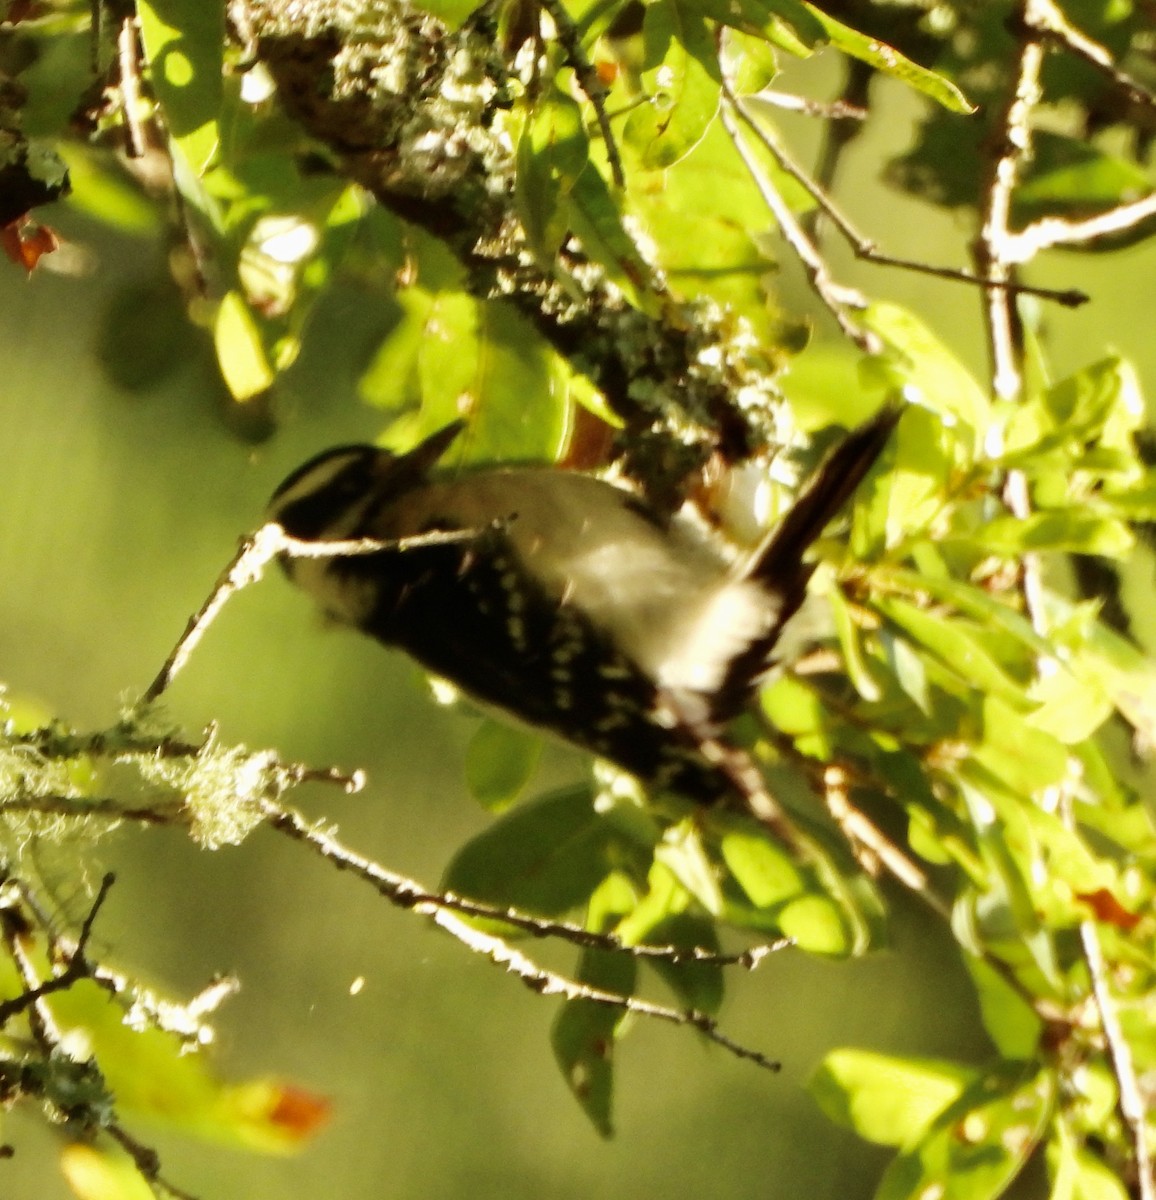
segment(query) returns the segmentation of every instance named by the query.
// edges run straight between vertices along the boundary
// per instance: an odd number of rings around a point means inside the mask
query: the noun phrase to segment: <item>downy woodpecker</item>
[[[361,444],[324,451],[291,474],[272,496],[268,515],[290,535],[308,542],[366,538],[387,541],[438,531],[464,531],[464,539],[350,556],[281,559],[289,577],[312,595],[329,616],[399,649],[476,700],[613,762],[650,785],[704,803],[735,795],[785,837],[785,826],[752,760],[726,736],[726,722],[745,707],[768,671],[782,627],[801,605],[813,568],[804,555],[873,465],[896,424],[897,413],[889,408],[838,443],[778,527],[741,561],[693,522],[652,512],[636,495],[607,481],[549,466],[510,466],[452,472],[436,466],[460,431],[460,422],[441,429],[404,456]]]

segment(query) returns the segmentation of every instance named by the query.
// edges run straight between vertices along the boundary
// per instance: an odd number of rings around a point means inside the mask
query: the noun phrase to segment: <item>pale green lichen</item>
[[[240,843],[265,817],[264,802],[277,800],[293,781],[272,751],[251,752],[242,746],[222,746],[211,736],[195,755],[172,757],[160,752],[152,756],[134,756],[135,765],[144,780],[173,790],[182,796],[192,838],[208,850]]]

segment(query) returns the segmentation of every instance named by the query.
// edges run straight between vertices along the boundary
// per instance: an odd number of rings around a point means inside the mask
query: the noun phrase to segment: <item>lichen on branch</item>
[[[464,265],[472,294],[511,303],[570,364],[591,380],[626,424],[633,449],[646,455],[642,475],[652,487],[676,489],[678,480],[716,450],[730,461],[742,459],[773,438],[778,409],[770,365],[747,324],[712,303],[676,298],[640,250],[630,267],[642,266],[633,301],[571,232],[553,262],[543,263],[522,226],[515,201],[517,151],[506,114],[526,89],[503,53],[496,25],[481,9],[457,30],[397,0],[295,0],[232,0],[231,19],[254,55],[271,72],[286,111],[339,157],[344,170],[390,210],[441,239]]]

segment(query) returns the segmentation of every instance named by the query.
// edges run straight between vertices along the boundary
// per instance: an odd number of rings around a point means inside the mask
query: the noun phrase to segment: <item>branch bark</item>
[[[647,485],[675,493],[682,477],[715,450],[729,461],[741,460],[771,439],[777,394],[768,363],[747,330],[711,303],[684,302],[673,295],[641,252],[619,254],[614,276],[571,233],[552,262],[542,262],[519,219],[515,193],[517,152],[504,116],[520,83],[505,63],[496,30],[486,16],[472,18],[457,31],[395,0],[377,0],[353,7],[336,0],[233,0],[230,11],[234,25],[273,76],[285,111],[339,156],[343,169],[393,212],[443,240],[463,265],[473,295],[509,302],[579,372],[589,377],[626,424]],[[588,203],[603,215],[615,213],[613,197],[591,163],[580,179]]]

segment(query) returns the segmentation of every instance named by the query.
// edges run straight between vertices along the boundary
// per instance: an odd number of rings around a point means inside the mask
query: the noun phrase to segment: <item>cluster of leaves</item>
[[[1151,969],[1154,827],[1142,800],[1121,781],[1100,735],[1122,720],[1147,742],[1156,710],[1156,669],[1138,650],[1099,620],[1094,602],[1073,601],[1061,563],[1067,553],[1126,557],[1133,543],[1128,524],[1151,505],[1153,474],[1138,458],[1133,438],[1143,414],[1133,373],[1118,359],[1104,360],[1011,406],[992,406],[959,364],[908,316],[881,307],[869,315],[892,349],[870,365],[880,383],[901,381],[921,398],[900,423],[893,455],[855,509],[850,546],[830,551],[827,591],[839,669],[787,674],[763,694],[772,734],[755,746],[776,777],[807,772],[806,762],[844,764],[855,804],[888,829],[905,819],[909,851],[919,859],[923,897],[947,917],[979,991],[985,1026],[1002,1059],[987,1070],[836,1052],[815,1085],[823,1104],[869,1138],[904,1148],[879,1194],[914,1197],[950,1177],[960,1196],[996,1196],[1042,1143],[1056,1171],[1102,1173],[1081,1148],[1090,1137],[1114,1142],[1122,1133],[1108,1116],[1113,1091],[1077,931],[1098,920],[1129,1034],[1146,1024],[1156,981]],[[583,903],[595,928],[612,928],[625,940],[717,942],[717,925],[790,936],[805,950],[836,955],[862,952],[880,935],[881,901],[827,832],[824,866],[812,875],[739,818],[689,813],[670,824],[643,813],[629,800],[593,807],[588,795],[572,791],[517,806],[459,854],[448,875],[451,888],[559,916]],[[580,1001],[559,1019],[556,1046],[583,1102],[601,1125],[609,1122],[608,1040],[617,1017]],[[480,798],[508,800],[493,764],[505,765],[507,789],[518,785],[513,734],[482,726],[472,778]],[[663,977],[685,1004],[711,1009],[723,994],[719,967],[663,968]],[[991,484],[1013,469],[1026,472],[1038,507],[1028,521],[1007,517]],[[1043,613],[1033,622],[1010,580],[1028,555],[1043,567]],[[605,986],[633,986],[633,968],[592,951],[582,973]],[[1004,1146],[997,1165],[953,1131],[973,1115],[985,1146]],[[1061,1086],[1075,1069],[1099,1080],[1097,1105]],[[1152,1069],[1151,1052],[1143,1037],[1134,1047],[1139,1071]]]
[[[1072,586],[1069,557],[1126,558],[1136,523],[1156,519],[1156,480],[1136,449],[1144,409],[1132,370],[1106,358],[1059,382],[1049,381],[1045,352],[1029,338],[1023,395],[998,403],[911,314],[879,304],[855,315],[880,349],[809,390],[804,424],[812,429],[851,421],[881,402],[907,402],[893,447],[854,508],[848,543],[824,542],[816,584],[832,617],[819,648],[765,691],[761,712],[739,729],[815,850],[803,864],[742,815],[649,804],[617,779],[519,802],[538,758],[534,739],[486,721],[470,749],[469,785],[498,818],[451,862],[447,889],[553,918],[581,912],[588,927],[621,940],[718,947],[724,929],[763,939],[784,934],[813,954],[862,954],[881,939],[885,906],[868,866],[889,868],[948,922],[974,979],[996,1057],[983,1067],[890,1058],[851,1049],[830,1055],[813,1082],[823,1108],[869,1139],[899,1148],[879,1195],[996,1197],[1042,1153],[1053,1197],[1118,1197],[1137,1146],[1124,1098],[1131,1076],[1156,1069],[1149,1024],[1156,983],[1152,909],[1156,847],[1150,815],[1125,781],[1118,728],[1130,726],[1143,746],[1156,736],[1156,675],[1150,662]],[[468,457],[594,460],[615,415],[569,363],[504,304],[472,291],[446,247],[391,215],[340,174],[340,147],[318,146],[280,113],[261,65],[228,41],[222,4],[139,0],[140,52],[97,47],[122,89],[86,107],[91,136],[62,143],[79,209],[142,237],[157,235],[157,204],[140,183],[162,179],[186,314],[208,331],[228,402],[250,429],[266,425],[271,391],[299,354],[311,308],[336,281],[354,274],[382,306],[373,354],[356,376],[361,397],[383,410],[384,439],[398,445],[468,412]],[[766,89],[784,57],[805,58],[825,44],[930,99],[918,146],[892,171],[905,188],[955,206],[980,203],[984,124],[963,119],[974,101],[1007,98],[1016,38],[1010,4],[906,6],[820,6],[797,0],[656,0],[644,7],[628,2],[551,8],[556,36],[496,119],[515,156],[511,205],[530,252],[547,267],[572,239],[642,314],[664,320],[669,288],[712,302],[771,365],[786,363],[805,335],[768,296],[767,184],[797,213],[814,202],[771,156],[753,174],[718,112],[749,94],[752,128],[775,125]],[[1052,102],[1082,115],[1045,140],[1019,201],[1023,215],[1083,212],[1150,187],[1137,140],[1125,166],[1078,133],[1110,123],[1101,76],[1057,66],[1046,80]],[[34,48],[22,65],[29,136],[57,137],[91,82],[90,32],[77,4],[60,3],[22,21],[3,46]],[[599,1129],[610,1130],[614,1046],[623,1011],[577,999],[561,1011],[554,1048],[575,1094]],[[1087,2],[1076,15],[1120,55],[1144,51],[1141,7]],[[724,996],[719,965],[657,962],[654,969],[687,1007],[712,1013]],[[628,955],[586,949],[577,976],[623,996],[639,987],[640,964]],[[107,358],[131,346],[135,385],[151,384],[178,359],[163,341],[154,360],[120,308]],[[611,186],[613,154],[594,135],[593,97],[609,115],[627,186]],[[472,5],[426,4],[422,9],[453,27],[471,16]],[[1009,511],[1002,488],[1010,478],[1023,484],[1030,511]],[[513,57],[522,45],[513,4],[502,15]],[[109,146],[141,139],[128,171]],[[134,70],[148,85],[143,99],[130,96]],[[940,75],[915,65],[938,51]]]

